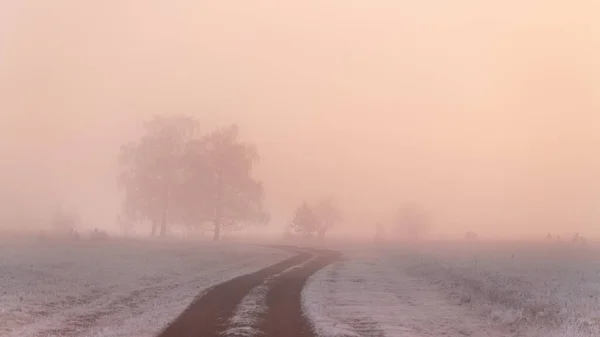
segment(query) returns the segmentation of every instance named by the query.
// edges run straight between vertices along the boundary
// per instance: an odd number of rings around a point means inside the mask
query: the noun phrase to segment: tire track
[[[235,315],[230,318],[227,331],[226,329],[221,335],[225,337],[251,337],[264,335],[260,329],[260,325],[266,316],[268,308],[266,301],[266,296],[275,280],[285,274],[297,269],[302,268],[316,258],[314,255],[312,258],[283,271],[283,272],[269,277],[259,286],[252,289],[249,293],[236,308]]]
[[[288,259],[253,273],[241,276],[217,285],[205,291],[197,297],[187,309],[161,332],[157,337],[218,337],[226,330],[229,319],[233,316],[237,306],[252,289],[262,284],[268,278],[294,266],[298,265],[310,259],[314,255],[305,251]]]
[[[315,254],[314,258],[302,265],[290,270],[276,278],[270,283],[266,298],[267,312],[260,318],[259,330],[264,337],[314,337],[316,335],[312,326],[302,310],[301,293],[308,278],[317,271],[340,258],[340,254],[336,252],[324,250],[313,250]]]

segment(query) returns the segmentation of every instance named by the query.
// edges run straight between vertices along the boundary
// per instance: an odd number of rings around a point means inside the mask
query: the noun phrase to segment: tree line
[[[303,238],[311,238],[316,237],[323,239],[328,231],[343,219],[342,214],[335,202],[330,198],[326,198],[312,206],[304,201],[295,211],[289,228]],[[391,226],[392,233],[396,236],[420,241],[430,228],[430,220],[427,214],[424,210],[413,204],[405,204],[393,215]],[[375,242],[383,242],[388,233],[385,227],[379,222],[374,224]],[[292,235],[289,232],[287,236]]]
[[[120,170],[117,180],[124,197],[120,213],[117,220],[125,230],[137,223],[150,223],[152,236],[166,236],[170,226],[176,225],[188,232],[201,231],[211,228],[214,240],[219,240],[224,231],[235,231],[250,225],[267,224],[270,216],[263,206],[264,192],[262,182],[253,177],[252,173],[259,159],[258,151],[255,145],[241,140],[239,128],[235,125],[219,128],[210,132],[202,133],[197,120],[187,115],[158,115],[143,124],[143,133],[138,140],[122,145],[118,158]],[[325,198],[312,205],[303,202],[294,212],[286,232],[289,236],[295,234],[303,238],[324,238],[328,231],[343,220],[342,212],[333,198]],[[428,223],[425,214],[415,205],[407,205],[398,211],[393,221],[395,232],[418,239],[427,231]],[[378,223],[376,235],[382,237],[385,233],[383,226]]]

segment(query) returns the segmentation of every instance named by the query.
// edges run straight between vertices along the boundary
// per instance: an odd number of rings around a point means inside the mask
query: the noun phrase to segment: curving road
[[[275,248],[289,250],[298,253],[293,257],[253,273],[238,277],[215,286],[201,293],[184,312],[160,333],[157,337],[186,337],[249,336],[258,335],[268,337],[311,337],[315,336],[312,328],[302,312],[301,301],[301,292],[308,278],[315,272],[339,258],[339,253],[327,250],[311,249],[306,249],[289,246],[269,246]],[[258,300],[263,303],[265,308],[257,308],[251,307],[250,318],[247,323],[248,326],[231,333],[229,329],[244,302],[252,291],[260,287],[265,289]]]

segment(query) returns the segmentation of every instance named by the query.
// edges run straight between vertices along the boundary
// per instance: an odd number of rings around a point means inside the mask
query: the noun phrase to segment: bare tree
[[[295,212],[292,220],[291,227],[294,231],[301,234],[304,238],[308,238],[312,237],[314,233],[318,230],[319,226],[319,219],[312,209],[309,206],[305,201],[302,205],[297,208]]]
[[[317,203],[314,207],[314,212],[320,222],[316,230],[317,234],[320,239],[324,239],[327,232],[338,223],[342,220],[342,214],[339,208],[336,204],[332,198],[326,198]]]
[[[131,217],[138,221],[146,219],[151,220],[153,237],[160,226],[160,236],[166,235],[168,224],[179,224],[188,232],[205,228],[210,222],[214,229],[214,240],[218,240],[223,230],[234,231],[250,224],[260,224],[268,222],[269,218],[262,204],[264,193],[261,182],[252,178],[252,170],[258,159],[258,154],[254,145],[239,140],[239,128],[235,125],[217,130],[202,137],[197,136],[197,123],[194,119],[184,116],[158,116],[145,125],[145,133],[139,141],[122,147],[119,159],[122,170],[118,180],[125,195],[124,208]]]
[[[572,241],[574,244],[578,244],[585,245],[586,243],[586,239],[578,233],[575,233],[573,236]]]
[[[263,208],[264,193],[262,183],[252,177],[252,171],[259,158],[256,146],[239,140],[239,130],[237,126],[233,125],[215,131],[200,139],[196,139],[189,143],[186,152],[185,189],[184,193],[188,202],[196,203],[195,208],[188,204],[188,209],[195,209],[189,216],[198,222],[211,221],[214,229],[213,240],[218,240],[223,230],[237,230],[247,225],[262,224],[267,223],[269,219],[268,213]]]
[[[118,180],[120,187],[125,191],[125,204],[140,216],[149,219],[152,223],[152,236],[156,235],[156,230],[160,225],[160,236],[166,236],[170,209],[173,203],[173,195],[182,182],[182,172],[181,159],[187,143],[195,134],[198,127],[195,120],[186,116],[165,116],[157,116],[145,124],[145,132],[142,138],[137,142],[124,145],[121,149],[119,161],[122,170]]]

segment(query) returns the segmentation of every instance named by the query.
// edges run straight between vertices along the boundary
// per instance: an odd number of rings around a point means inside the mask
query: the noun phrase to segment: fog
[[[494,3],[471,0],[379,1],[340,0],[330,1],[133,1],[23,0],[0,3],[0,212],[4,229],[44,222],[57,204],[77,209],[86,226],[112,228],[120,199],[115,180],[119,146],[140,136],[142,122],[156,113],[183,113],[195,116],[205,131],[235,122],[241,127],[243,139],[256,143],[262,157],[256,175],[264,182],[271,223],[265,231],[281,232],[299,202],[333,195],[344,212],[345,223],[335,230],[344,234],[374,234],[374,222],[389,223],[394,212],[405,202],[417,203],[427,210],[433,220],[432,236],[459,235],[470,229],[486,237],[541,237],[549,231],[560,235],[577,231],[593,237],[600,235],[600,39],[599,4],[593,1],[512,0]]]

